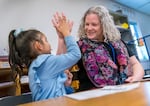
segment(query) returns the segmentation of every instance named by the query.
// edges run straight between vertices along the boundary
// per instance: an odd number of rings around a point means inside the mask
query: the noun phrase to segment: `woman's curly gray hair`
[[[85,19],[88,14],[96,14],[99,18],[100,23],[102,24],[104,39],[104,41],[115,41],[120,39],[121,37],[119,30],[117,29],[114,23],[113,18],[110,14],[107,8],[103,6],[97,5],[99,6],[95,6],[88,9],[85,13],[82,19],[81,18],[81,23],[79,27],[78,34],[79,38],[85,38],[86,36],[85,30],[84,29],[85,23]]]

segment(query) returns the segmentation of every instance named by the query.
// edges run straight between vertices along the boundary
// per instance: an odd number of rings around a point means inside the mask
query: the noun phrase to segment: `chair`
[[[30,91],[29,93],[27,93],[17,96],[11,96],[0,98],[0,106],[15,106],[20,104],[29,103],[27,102],[32,102],[32,95]]]

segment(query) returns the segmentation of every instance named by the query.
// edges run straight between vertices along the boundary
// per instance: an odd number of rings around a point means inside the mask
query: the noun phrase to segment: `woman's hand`
[[[130,77],[128,77],[125,81],[126,83],[130,83],[135,82],[140,80],[133,76]]]
[[[144,70],[142,66],[138,60],[137,60],[135,56],[131,56],[129,60],[130,66],[131,64],[131,68],[133,71],[133,75],[129,77],[124,81],[126,82],[132,82],[141,81],[144,76]]]

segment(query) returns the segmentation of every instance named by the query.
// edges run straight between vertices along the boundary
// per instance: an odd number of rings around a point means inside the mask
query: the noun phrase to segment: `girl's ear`
[[[37,51],[41,51],[42,50],[42,46],[40,42],[36,41],[35,41],[33,45],[34,47]]]

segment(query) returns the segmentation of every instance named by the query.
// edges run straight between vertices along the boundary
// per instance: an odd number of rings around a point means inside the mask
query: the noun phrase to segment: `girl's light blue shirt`
[[[66,36],[65,39],[67,50],[68,51],[64,54],[59,55],[45,54],[39,55],[31,64],[29,68],[29,84],[32,95],[33,101],[43,100],[46,99],[53,98],[65,95],[66,93],[64,83],[66,81],[67,77],[64,71],[72,66],[81,58],[81,54],[78,46],[76,42],[73,38],[73,36]]]

